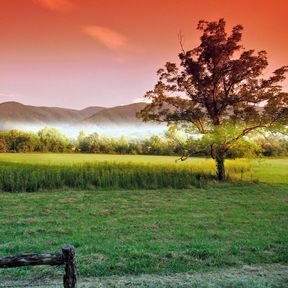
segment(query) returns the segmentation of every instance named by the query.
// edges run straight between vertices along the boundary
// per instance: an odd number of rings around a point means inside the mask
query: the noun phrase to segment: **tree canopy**
[[[189,131],[203,135],[206,139],[211,151],[211,157],[216,159],[218,180],[223,180],[225,176],[224,161],[226,153],[244,136],[256,131],[271,131],[284,133],[288,122],[288,93],[282,91],[281,82],[285,79],[285,75],[288,70],[288,66],[284,66],[274,71],[268,79],[263,76],[268,66],[267,54],[264,50],[257,53],[253,50],[245,50],[241,44],[243,27],[239,25],[233,27],[232,32],[228,35],[225,28],[226,24],[224,18],[214,22],[199,21],[197,29],[201,31],[200,45],[194,49],[186,51],[180,42],[182,50],[179,55],[180,65],[168,61],[164,68],[158,70],[159,79],[153,90],[147,92],[145,96],[151,103],[138,113],[138,117],[146,121],[166,122],[170,125],[175,124]]]

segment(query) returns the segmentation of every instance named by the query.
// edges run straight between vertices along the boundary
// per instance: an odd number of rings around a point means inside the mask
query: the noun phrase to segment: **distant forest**
[[[210,149],[203,139],[196,137],[185,137],[179,134],[172,129],[167,131],[164,137],[155,135],[145,139],[139,140],[129,139],[123,136],[118,138],[108,137],[94,133],[87,135],[81,131],[76,139],[70,139],[54,128],[43,128],[36,133],[17,130],[4,131],[0,132],[0,153],[11,152],[16,152],[20,153],[31,152],[49,152],[60,153],[67,152],[116,154],[153,155],[184,155],[188,153],[192,156],[210,156]],[[251,138],[247,138],[240,142],[228,153],[227,157],[232,158],[256,156],[262,156],[275,157],[288,156],[288,139],[283,136],[274,137]]]

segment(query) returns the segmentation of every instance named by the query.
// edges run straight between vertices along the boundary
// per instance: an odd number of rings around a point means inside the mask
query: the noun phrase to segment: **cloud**
[[[35,2],[50,10],[55,11],[65,12],[73,9],[74,8],[74,4],[69,0],[34,0],[34,2]]]
[[[123,48],[127,47],[128,43],[126,36],[120,33],[110,29],[109,28],[100,26],[93,25],[91,26],[84,26],[82,32],[83,30],[83,33],[91,37],[108,48],[111,49],[116,49]]]

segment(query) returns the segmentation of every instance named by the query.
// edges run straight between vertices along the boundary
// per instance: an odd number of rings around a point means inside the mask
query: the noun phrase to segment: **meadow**
[[[44,186],[35,186],[34,193],[13,193],[1,192],[0,213],[0,255],[9,255],[26,252],[57,252],[65,242],[76,246],[80,278],[97,276],[153,274],[168,274],[176,272],[215,271],[227,267],[239,268],[245,265],[260,265],[278,263],[287,265],[288,253],[288,232],[287,228],[288,212],[288,159],[230,160],[226,162],[230,181],[220,184],[212,178],[215,171],[213,160],[199,158],[192,158],[185,162],[175,162],[176,157],[67,154],[0,154],[1,181],[18,183],[13,192],[24,192],[17,188],[23,186],[33,188],[29,182],[35,176]],[[46,269],[42,267],[34,267],[0,271],[0,279],[21,279],[32,278]],[[96,176],[106,179],[101,186],[91,180]],[[83,179],[92,181],[85,187],[79,181],[79,170]],[[59,278],[62,272],[57,271],[54,276]],[[31,179],[26,175],[34,175]],[[62,177],[66,177],[64,183]]]
[[[215,180],[215,164],[213,160],[204,158],[191,158],[182,162],[177,157],[165,156],[115,155],[93,154],[64,154],[32,153],[20,154],[0,154],[0,190],[8,192],[30,192],[48,189],[73,188],[82,189],[143,189],[176,188],[204,187],[207,183]],[[232,181],[288,183],[288,180],[285,173],[288,168],[288,163],[287,159],[265,159],[259,160],[237,159],[235,160],[226,160],[227,173],[228,179]]]

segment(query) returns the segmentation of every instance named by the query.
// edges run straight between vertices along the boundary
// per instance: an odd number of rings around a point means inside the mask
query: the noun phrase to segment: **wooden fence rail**
[[[44,253],[46,254],[24,254],[12,256],[0,257],[0,268],[12,268],[24,266],[45,265],[53,265],[51,266],[60,265],[65,265],[65,270],[63,278],[63,282],[64,288],[77,288],[77,270],[76,263],[75,250],[72,245],[64,245],[62,249],[62,253],[52,254]]]

